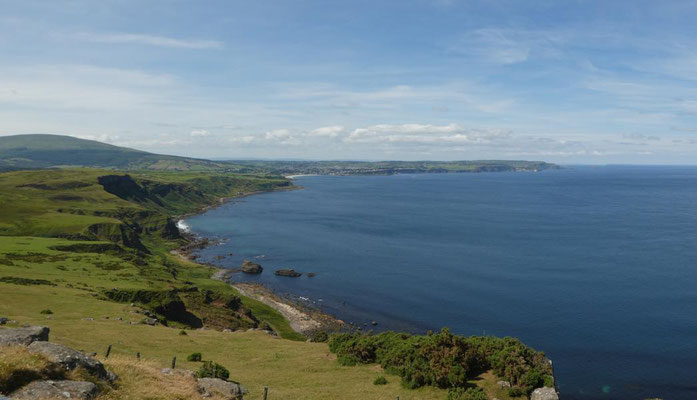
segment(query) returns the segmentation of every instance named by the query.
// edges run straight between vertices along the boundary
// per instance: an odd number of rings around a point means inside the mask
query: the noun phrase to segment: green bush
[[[187,357],[187,361],[192,362],[198,362],[202,361],[202,354],[198,352],[196,352],[191,354]]]
[[[374,385],[386,385],[388,382],[384,376],[378,376],[373,382]]]
[[[313,342],[321,343],[326,342],[329,340],[329,334],[325,331],[319,330],[321,331],[316,331],[311,334],[310,340]]]
[[[545,387],[554,387],[555,385],[555,381],[553,376],[551,375],[545,375],[543,379],[543,383]]]
[[[215,363],[211,361],[205,361],[199,369],[196,374],[198,378],[217,378],[225,380],[229,379],[229,372],[226,368],[219,364]]]
[[[45,309],[40,311],[41,314],[45,314],[48,315],[53,314],[52,310],[48,309]]]
[[[524,392],[521,388],[517,386],[514,386],[508,389],[508,395],[512,397],[517,397],[522,396]]]
[[[188,335],[186,331],[184,330],[180,330],[179,335],[182,336],[186,336]]]
[[[447,400],[486,400],[488,399],[485,393],[482,389],[477,387],[464,389],[464,388],[459,387],[457,388],[452,388],[448,390]]]
[[[343,365],[378,363],[389,373],[401,376],[403,385],[409,388],[415,388],[427,385],[443,388],[466,388],[468,378],[473,377],[484,371],[491,370],[498,376],[510,382],[523,392],[528,393],[535,388],[543,385],[551,377],[552,371],[543,353],[534,350],[522,344],[519,340],[511,338],[479,337],[464,337],[451,334],[446,328],[440,332],[422,336],[402,333],[386,332],[375,335],[357,333],[337,334],[331,336],[329,342],[330,351],[336,354],[338,362]]]

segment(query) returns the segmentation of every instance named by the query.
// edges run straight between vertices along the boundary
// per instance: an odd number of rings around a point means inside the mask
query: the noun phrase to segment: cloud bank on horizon
[[[218,0],[206,2],[110,0],[0,1],[0,135],[31,133],[66,134],[155,152],[217,158],[388,159],[536,159],[564,163],[696,163],[697,149],[697,5],[694,0],[654,1],[619,1],[408,0],[379,2],[359,0],[328,4],[319,0],[251,2]]]

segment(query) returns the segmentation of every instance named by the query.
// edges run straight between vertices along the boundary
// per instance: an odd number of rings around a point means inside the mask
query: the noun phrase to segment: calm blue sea
[[[650,396],[678,400],[697,400],[697,167],[613,167],[575,167],[538,173],[498,173],[333,177],[302,177],[295,181],[306,190],[259,195],[241,199],[187,220],[194,233],[223,240],[222,244],[202,250],[201,257],[212,264],[237,267],[243,259],[257,259],[266,269],[261,276],[234,275],[238,281],[259,281],[281,291],[302,297],[348,321],[362,325],[377,320],[379,328],[421,332],[446,326],[461,334],[511,335],[544,352],[553,360],[563,399],[643,399]],[[287,268],[316,273],[316,277],[286,278],[272,275],[275,268]]]

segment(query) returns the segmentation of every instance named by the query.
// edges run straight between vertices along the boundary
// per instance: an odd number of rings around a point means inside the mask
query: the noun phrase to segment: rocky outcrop
[[[0,345],[22,345],[27,346],[34,342],[45,342],[48,340],[49,332],[49,327],[35,326],[12,329],[4,329],[0,330]]]
[[[34,342],[28,346],[29,351],[38,354],[42,355],[52,362],[59,364],[68,370],[72,370],[81,367],[91,374],[102,379],[112,382],[117,379],[116,375],[107,371],[104,367],[102,363],[90,356],[65,346],[53,343],[45,342]]]
[[[550,387],[544,387],[542,388],[538,388],[533,391],[531,395],[530,400],[559,400],[559,396],[555,389]]]
[[[208,397],[214,395],[221,396],[226,399],[235,400],[242,399],[246,392],[245,388],[237,383],[225,381],[225,380],[214,378],[200,378],[197,384],[199,392]]]
[[[263,269],[263,267],[259,264],[253,262],[249,260],[244,260],[241,269],[242,272],[250,274],[258,274],[262,273]]]
[[[303,274],[298,272],[293,269],[280,269],[275,271],[275,275],[279,276],[294,277],[299,277]]]
[[[35,381],[11,394],[11,399],[18,400],[57,399],[63,399],[67,398],[74,399],[94,399],[98,394],[98,389],[95,383],[79,381]]]

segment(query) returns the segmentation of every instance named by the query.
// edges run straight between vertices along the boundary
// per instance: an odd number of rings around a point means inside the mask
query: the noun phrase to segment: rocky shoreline
[[[252,298],[269,306],[283,315],[289,322],[292,329],[299,333],[307,336],[318,331],[339,331],[345,329],[345,323],[331,315],[319,311],[286,297],[280,295],[267,287],[260,284],[246,283],[236,283],[232,281],[232,274],[244,272],[244,269],[224,269],[214,265],[198,261],[194,252],[215,244],[207,238],[200,238],[189,232],[180,230],[180,234],[189,242],[180,248],[171,251],[172,254],[188,262],[192,262],[217,269],[212,278],[228,283],[244,296]],[[203,213],[220,206],[231,200],[237,199],[249,196],[277,191],[298,190],[303,187],[291,186],[272,191],[258,191],[240,194],[232,197],[220,198],[219,203],[203,207],[199,212],[186,214],[177,217],[178,220]]]
[[[227,269],[219,269],[211,278],[226,282],[233,287],[244,296],[252,298],[269,306],[279,312],[289,321],[291,328],[297,332],[307,336],[318,331],[338,331],[343,329],[345,325],[344,322],[330,315],[300,304],[288,298],[284,298],[267,287],[260,284],[252,283],[236,283],[231,280],[234,271]]]

